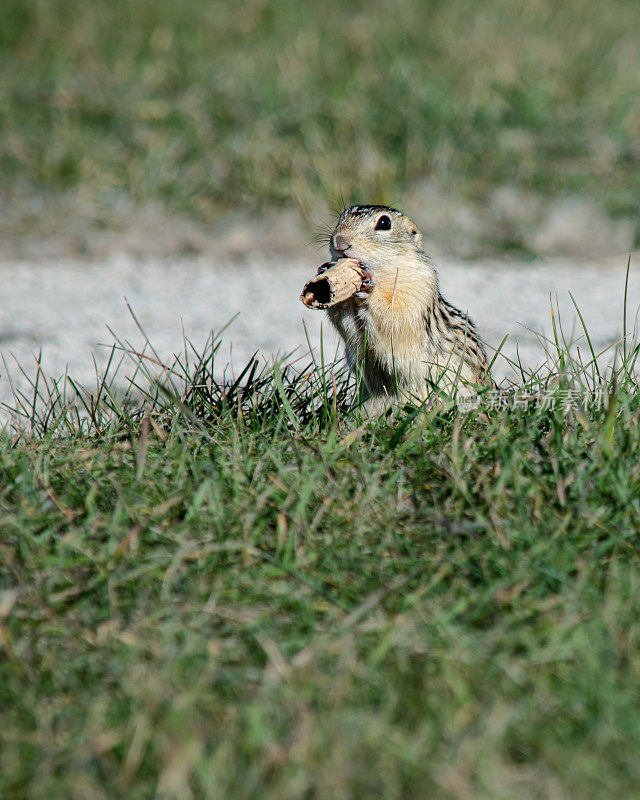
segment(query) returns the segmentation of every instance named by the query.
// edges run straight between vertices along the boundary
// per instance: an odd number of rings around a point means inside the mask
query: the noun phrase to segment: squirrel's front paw
[[[371,273],[365,266],[361,267],[363,275],[363,279],[361,284],[358,290],[355,294],[355,297],[360,298],[366,298],[370,293],[375,286],[372,277]]]
[[[318,276],[322,274],[335,265],[335,262],[324,262],[318,269],[316,275]]]

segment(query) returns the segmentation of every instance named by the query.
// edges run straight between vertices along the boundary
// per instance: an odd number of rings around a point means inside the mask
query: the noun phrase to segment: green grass
[[[545,407],[492,410],[487,395],[473,414],[452,407],[402,411],[367,425],[349,417],[345,374],[317,365],[304,370],[250,367],[233,385],[213,382],[214,346],[199,357],[188,344],[181,358],[161,372],[161,384],[147,382],[157,365],[139,359],[136,384],[150,394],[145,406],[117,395],[108,376],[96,396],[63,397],[65,386],[37,377],[36,403],[17,396],[29,433],[0,439],[0,794],[4,798],[270,798],[277,800],[356,798],[636,798],[640,784],[640,624],[637,611],[640,586],[640,405],[634,368],[639,348],[627,345],[614,375],[573,361],[556,326],[561,375],[552,370],[520,375],[518,388],[529,391],[603,390],[608,403],[581,408]]]
[[[349,415],[346,376],[324,367],[247,369],[233,385],[212,382],[213,346],[201,358],[191,348],[153,384],[153,362],[141,359],[135,381],[150,396],[143,408],[132,393],[122,398],[108,376],[94,397],[37,373],[32,396],[16,397],[28,433],[0,436],[0,795],[5,799],[177,798],[329,800],[352,798],[637,798],[640,785],[640,624],[637,611],[640,585],[640,416],[635,345],[624,349],[623,366],[605,376],[572,360],[559,333],[557,370],[519,376],[519,391],[601,389],[606,406],[493,409],[486,394],[478,410],[406,409],[367,425]],[[28,199],[41,194],[57,202],[67,193],[100,208],[153,200],[209,220],[222,206],[294,203],[306,211],[321,199],[393,200],[425,173],[477,196],[504,181],[541,192],[576,191],[599,198],[613,214],[635,214],[640,200],[639,5],[635,2],[508,2],[264,2],[0,0],[0,188],[13,204],[24,198],[40,231],[44,213]]]
[[[612,213],[636,217],[640,199],[640,51],[640,5],[632,0],[551,2],[450,0],[375,2],[229,2],[194,0],[110,0],[1,0],[0,7],[0,187],[13,204],[36,193],[55,198],[70,192],[92,208],[115,208],[124,196],[138,203],[160,200],[170,208],[209,219],[223,206],[293,203],[309,214],[322,202],[399,200],[405,187],[426,174],[477,198],[502,182],[546,193],[574,191],[597,198]],[[43,226],[43,207],[26,203],[24,219]]]

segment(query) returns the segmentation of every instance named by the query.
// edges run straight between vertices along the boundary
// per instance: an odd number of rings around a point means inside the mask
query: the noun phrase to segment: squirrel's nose
[[[348,238],[341,234],[336,234],[333,239],[334,245],[334,249],[337,251],[346,251],[350,247],[351,243]]]

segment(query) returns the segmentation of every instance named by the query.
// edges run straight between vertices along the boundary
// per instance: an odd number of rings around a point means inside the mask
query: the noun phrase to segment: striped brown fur
[[[372,413],[378,413],[396,399],[421,402],[437,395],[468,395],[489,378],[485,352],[474,325],[468,316],[443,298],[439,290],[436,270],[422,248],[422,237],[414,223],[399,211],[386,206],[353,206],[342,212],[330,241],[332,260],[342,257],[356,258],[368,271],[374,284],[358,295],[328,309],[330,319],[345,342],[347,360],[352,370],[362,375],[368,397],[367,408]]]

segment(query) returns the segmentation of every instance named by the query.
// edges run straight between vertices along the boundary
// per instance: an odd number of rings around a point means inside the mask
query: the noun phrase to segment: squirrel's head
[[[355,205],[343,210],[330,240],[330,250],[333,261],[342,257],[355,258],[371,269],[383,267],[399,259],[406,259],[410,262],[415,260],[417,255],[422,256],[422,237],[414,223],[398,210],[382,205]]]

